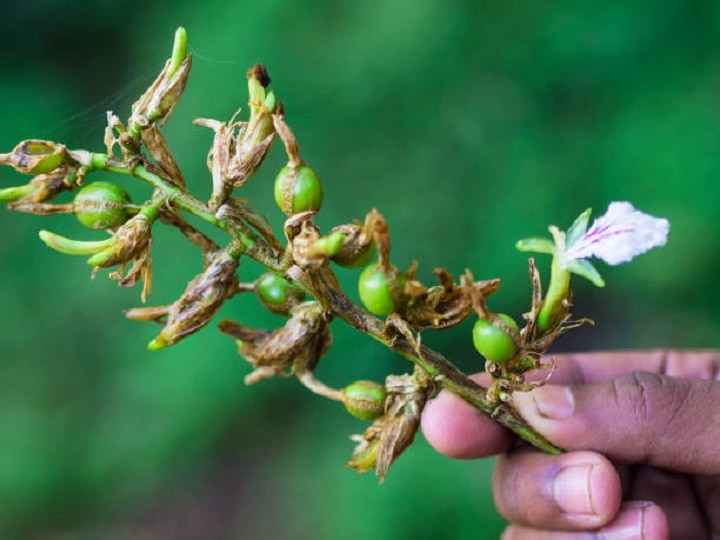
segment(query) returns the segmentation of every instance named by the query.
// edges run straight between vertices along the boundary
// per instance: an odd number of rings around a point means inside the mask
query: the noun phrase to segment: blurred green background
[[[578,281],[575,313],[595,318],[598,324],[563,337],[555,350],[661,347],[717,347],[720,343],[717,210],[720,181],[720,4],[713,1],[453,1],[372,0],[367,2],[324,1],[82,2],[5,2],[0,23],[0,147],[5,152],[24,137],[44,138],[101,151],[106,109],[122,116],[163,65],[177,24],[187,27],[195,64],[186,93],[165,131],[193,191],[205,197],[210,188],[205,162],[211,131],[189,125],[194,117],[228,118],[245,99],[244,72],[257,61],[267,65],[304,155],[322,177],[327,198],[318,222],[325,229],[378,207],[390,222],[394,262],[403,267],[418,258],[421,278],[430,281],[432,268],[443,265],[456,274],[470,267],[478,278],[501,277],[504,285],[490,306],[519,316],[528,306],[526,256],[513,250],[517,238],[544,233],[550,222],[565,227],[586,207],[601,215],[611,200],[628,200],[644,211],[671,219],[670,243],[626,267],[600,269],[609,285],[601,291]],[[139,304],[139,291],[120,289],[101,272],[92,282],[84,260],[52,253],[36,239],[39,228],[88,238],[71,217],[44,218],[1,211],[0,408],[0,537],[44,539],[174,539],[497,538],[503,527],[490,493],[491,460],[458,463],[436,454],[420,436],[379,487],[373,475],[358,475],[343,466],[353,447],[347,435],[364,430],[363,424],[289,380],[270,380],[248,388],[241,383],[250,368],[236,355],[234,343],[210,328],[168,350],[152,354],[144,349],[157,327],[124,320],[122,310]],[[319,375],[335,385],[405,370],[407,364],[336,322],[335,345],[319,368]],[[171,303],[201,266],[196,253],[173,231],[160,231],[154,244],[155,278],[150,304]],[[256,201],[278,227],[283,219],[273,204],[270,183],[285,159],[279,146],[241,195]],[[470,371],[479,367],[465,327],[422,338]],[[276,326],[281,320],[261,312],[251,298],[238,298],[220,315],[260,326]],[[0,171],[1,186],[24,181],[10,169]],[[240,273],[248,281],[259,275],[258,265],[245,264]],[[354,292],[354,273],[342,271],[343,283]]]

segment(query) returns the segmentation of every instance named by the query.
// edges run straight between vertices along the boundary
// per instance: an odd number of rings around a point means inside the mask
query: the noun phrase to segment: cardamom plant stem
[[[440,386],[454,393],[496,421],[547,454],[558,454],[563,451],[526,424],[510,405],[504,404],[497,407],[490,405],[486,397],[486,390],[466,376],[441,354],[425,346],[413,343],[401,332],[387,333],[388,324],[358,308],[341,290],[332,270],[327,267],[311,275],[301,271],[294,278],[320,300],[331,313],[356,329],[369,335],[426,372]],[[133,176],[161,191],[172,204],[196,216],[209,224],[222,230],[238,241],[240,250],[267,268],[278,271],[286,270],[283,253],[274,248],[252,230],[237,220],[216,217],[206,204],[151,171],[141,164],[130,166],[105,154],[93,152],[90,165],[92,169]]]
[[[340,289],[335,286],[337,282],[331,269],[325,268],[323,272],[314,273],[313,277],[303,272],[296,276],[333,314],[358,330],[369,335],[426,372],[437,384],[460,397],[537,448],[549,454],[559,454],[564,451],[550,442],[528,425],[514,410],[509,404],[503,404],[498,407],[491,406],[486,397],[486,390],[468,377],[441,354],[425,346],[412,343],[400,331],[388,336],[387,323],[358,308]]]

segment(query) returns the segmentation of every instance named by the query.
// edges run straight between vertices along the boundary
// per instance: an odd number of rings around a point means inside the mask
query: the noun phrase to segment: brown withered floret
[[[185,88],[192,65],[192,56],[188,53],[171,74],[172,60],[168,60],[163,69],[155,80],[142,96],[132,105],[132,114],[127,124],[138,126],[141,130],[152,123],[161,128],[169,117],[177,104]]]
[[[143,279],[143,290],[141,294],[143,302],[151,289],[151,274],[152,260],[150,252],[152,241],[152,234],[153,220],[141,213],[134,216],[115,231],[112,246],[104,251],[93,256],[89,261],[94,265],[93,276],[101,268],[108,268],[120,265],[118,270],[109,274],[110,278],[118,281],[121,286],[130,287],[134,285],[138,279]],[[127,264],[133,264],[126,273]]]
[[[228,200],[233,189],[243,186],[259,167],[263,161],[274,140],[274,125],[272,115],[273,111],[267,109],[263,103],[251,103],[251,116],[249,121],[235,121],[240,109],[235,113],[227,123],[212,119],[201,118],[194,120],[194,124],[212,129],[216,133],[207,158],[207,165],[212,175],[212,193],[208,204],[211,209],[215,211]],[[264,67],[258,65],[247,72],[248,82],[251,88],[256,79],[264,88],[271,82]],[[265,95],[264,90],[259,90],[259,98],[264,99]],[[255,93],[251,90],[251,96]]]
[[[358,443],[347,465],[359,472],[365,472],[374,469],[381,482],[385,479],[387,472],[392,464],[413,441],[419,427],[422,411],[427,400],[434,390],[434,386],[424,373],[416,369],[414,374],[390,375],[386,378],[385,385],[387,393],[385,414],[373,422],[362,435],[356,435],[351,438]]]
[[[407,272],[408,280],[405,287],[405,292],[409,298],[402,315],[413,327],[420,328],[444,329],[460,324],[475,312],[473,305],[472,294],[478,295],[484,299],[496,291],[500,287],[500,282],[497,278],[493,280],[473,281],[473,275],[468,271],[461,277],[459,285],[454,283],[453,277],[447,270],[440,268],[434,271],[440,285],[427,288],[416,279],[416,266],[415,262]]]
[[[237,280],[236,271],[239,265],[238,259],[224,250],[215,255],[210,263],[203,272],[191,280],[182,296],[170,306],[167,316],[167,321],[160,333],[150,345],[150,348],[159,348],[171,345],[196,332],[208,324],[219,310],[227,298],[232,296]]]
[[[291,309],[290,316],[284,326],[272,331],[250,328],[232,321],[224,321],[218,326],[222,332],[238,340],[239,353],[255,368],[245,379],[245,384],[251,384],[273,376],[288,376],[301,371],[312,371],[331,344],[332,339],[328,323],[328,317],[323,307],[317,302],[311,301]]]

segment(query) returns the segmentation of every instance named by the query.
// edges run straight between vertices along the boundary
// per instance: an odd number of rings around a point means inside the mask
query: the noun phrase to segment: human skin
[[[422,425],[425,437],[436,450],[452,458],[469,459],[498,455],[493,480],[495,505],[510,523],[502,539],[520,538],[527,540],[551,538],[556,540],[593,538],[614,539],[719,538],[720,527],[720,352],[710,351],[653,351],[574,354],[554,356],[556,366],[549,383],[532,391],[513,393],[513,404],[531,427],[568,452],[553,457],[534,450],[458,397],[443,390],[424,410]],[[481,373],[473,377],[482,384],[488,381]]]

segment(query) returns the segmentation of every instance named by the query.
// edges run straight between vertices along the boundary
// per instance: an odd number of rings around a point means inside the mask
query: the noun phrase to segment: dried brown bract
[[[375,252],[375,246],[372,234],[367,234],[367,228],[359,223],[344,224],[334,227],[330,230],[329,235],[336,233],[341,233],[344,237],[344,242],[338,252],[330,257],[333,262],[344,267],[355,268],[368,264]]]
[[[390,466],[412,443],[420,425],[421,413],[428,398],[434,391],[434,385],[423,371],[416,369],[413,374],[391,375],[386,378],[385,389],[387,393],[385,414],[373,422],[362,435],[356,435],[351,438],[358,443],[347,465],[362,473],[374,469],[381,482],[385,479]]]
[[[416,263],[406,273],[408,281],[405,286],[405,292],[410,297],[402,315],[411,325],[417,328],[426,328],[443,329],[452,327],[462,323],[474,313],[472,295],[485,299],[499,289],[500,279],[476,281],[468,270],[462,277],[460,284],[455,284],[452,276],[447,270],[440,268],[434,271],[440,285],[427,288],[416,279]]]
[[[152,234],[153,220],[141,212],[129,220],[116,230],[110,247],[90,258],[88,262],[95,267],[93,275],[101,268],[108,268],[119,265],[120,269],[109,274],[110,278],[118,281],[122,287],[132,287],[139,278],[143,281],[143,290],[141,296],[144,301],[151,288],[151,274],[152,260],[150,250],[152,242]],[[130,263],[130,269],[125,270]]]
[[[215,133],[213,143],[207,157],[207,165],[212,175],[213,190],[208,204],[212,210],[216,210],[227,201],[234,188],[242,187],[262,163],[275,137],[272,115],[274,103],[268,101],[265,88],[269,82],[265,68],[259,65],[248,72],[248,83],[250,95],[251,118],[247,121],[236,121],[239,109],[228,122],[224,123],[217,120],[201,118],[194,120],[194,124],[212,129]]]
[[[288,376],[297,372],[312,371],[332,343],[332,338],[328,324],[330,316],[318,302],[310,301],[297,306],[290,311],[290,316],[284,326],[272,331],[251,328],[231,321],[224,321],[219,324],[220,331],[238,340],[239,354],[254,366],[254,371],[245,378],[246,384],[253,384],[263,379],[275,376]]]
[[[50,141],[31,139],[23,141],[17,145],[12,152],[5,154],[0,154],[0,164],[11,166],[17,171],[24,174],[40,174],[55,171],[63,167],[66,163],[68,159],[67,149],[64,145]]]
[[[169,346],[194,333],[206,326],[216,314],[227,299],[233,295],[237,280],[236,271],[239,265],[238,257],[232,255],[232,249],[218,252],[211,257],[211,262],[203,272],[191,280],[182,296],[168,308],[167,322],[158,336],[150,343],[149,348],[157,349]]]
[[[178,65],[174,65],[173,60],[169,59],[156,79],[146,91],[132,106],[132,114],[128,121],[128,126],[135,126],[140,132],[151,124],[155,124],[159,127],[163,126],[179,101],[186,86],[192,63],[192,56],[188,53]]]

